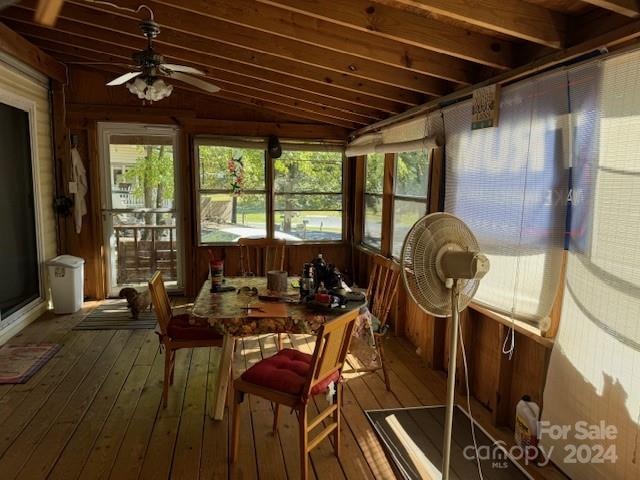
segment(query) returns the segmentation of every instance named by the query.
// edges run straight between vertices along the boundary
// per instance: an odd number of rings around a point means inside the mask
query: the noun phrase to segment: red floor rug
[[[24,383],[52,358],[59,349],[61,345],[49,343],[34,345],[5,345],[0,348],[0,384],[17,384]]]

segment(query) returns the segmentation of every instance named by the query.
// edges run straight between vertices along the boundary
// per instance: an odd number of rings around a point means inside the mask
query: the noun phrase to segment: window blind
[[[638,239],[640,219],[640,53],[636,51],[569,71],[573,125],[575,129],[572,162],[572,197],[570,242],[560,327],[551,356],[544,396],[543,420],[556,425],[570,425],[567,439],[553,440],[545,434],[540,441],[547,451],[553,447],[551,457],[571,478],[618,479],[640,478],[640,322],[640,243]],[[616,428],[615,438],[587,440],[576,438],[575,425],[579,420],[595,426],[601,421]],[[565,457],[574,445],[582,449],[591,459],[601,447],[605,452],[612,448],[616,458],[604,457],[604,462],[583,461],[567,462]]]
[[[471,100],[462,102],[444,110],[444,125],[446,140],[446,181],[445,210],[458,216],[468,224],[477,237],[481,249],[490,259],[491,269],[481,282],[474,301],[508,315],[535,323],[549,315],[559,283],[565,225],[567,187],[568,183],[567,150],[563,137],[567,135],[568,104],[566,74],[561,72],[521,82],[503,89],[500,110],[500,122],[498,127],[471,131]]]

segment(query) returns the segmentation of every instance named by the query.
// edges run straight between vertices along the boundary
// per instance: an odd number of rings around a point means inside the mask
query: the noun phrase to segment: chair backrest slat
[[[336,371],[341,371],[344,365],[349,346],[356,320],[358,315],[358,311],[354,310],[343,315],[323,325],[318,332],[314,351],[311,364],[310,374],[303,392],[303,399],[309,398],[311,390],[315,385]]]
[[[376,316],[380,322],[380,326],[384,326],[387,320],[393,302],[397,294],[399,282],[400,267],[392,259],[386,258],[380,255],[373,256],[373,269],[371,273],[367,290],[367,297],[369,300],[369,308],[372,314]]]
[[[170,301],[164,285],[160,271],[156,271],[148,283],[150,293],[153,305],[160,329],[162,334],[166,336],[169,323],[172,316],[172,311]]]
[[[277,239],[239,239],[241,271],[243,275],[248,275],[265,276],[267,271],[272,270],[283,270],[286,244],[286,241]]]

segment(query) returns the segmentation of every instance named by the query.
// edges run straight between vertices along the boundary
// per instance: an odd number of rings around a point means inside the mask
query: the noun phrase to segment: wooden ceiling
[[[162,30],[155,44],[167,61],[198,67],[223,90],[214,96],[240,104],[259,105],[268,110],[312,122],[357,129],[430,100],[496,76],[548,56],[556,58],[601,34],[612,40],[635,38],[639,29],[640,1],[634,0],[236,0],[146,0]],[[131,54],[146,45],[137,24],[148,16],[144,10],[138,14],[104,4],[81,0],[53,1],[23,0],[0,11],[0,20],[52,56],[65,63],[85,61],[131,63]],[[122,8],[137,9],[141,0],[110,0]],[[122,66],[95,66],[115,76],[126,71]],[[55,22],[53,28],[42,25]]]

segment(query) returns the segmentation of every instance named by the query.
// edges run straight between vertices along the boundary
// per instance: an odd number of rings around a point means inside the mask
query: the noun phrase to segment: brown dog
[[[127,299],[128,307],[131,311],[132,316],[134,320],[138,320],[139,313],[143,311],[148,307],[150,312],[152,307],[150,292],[146,290],[139,293],[135,288],[127,287],[120,290],[119,297]]]

